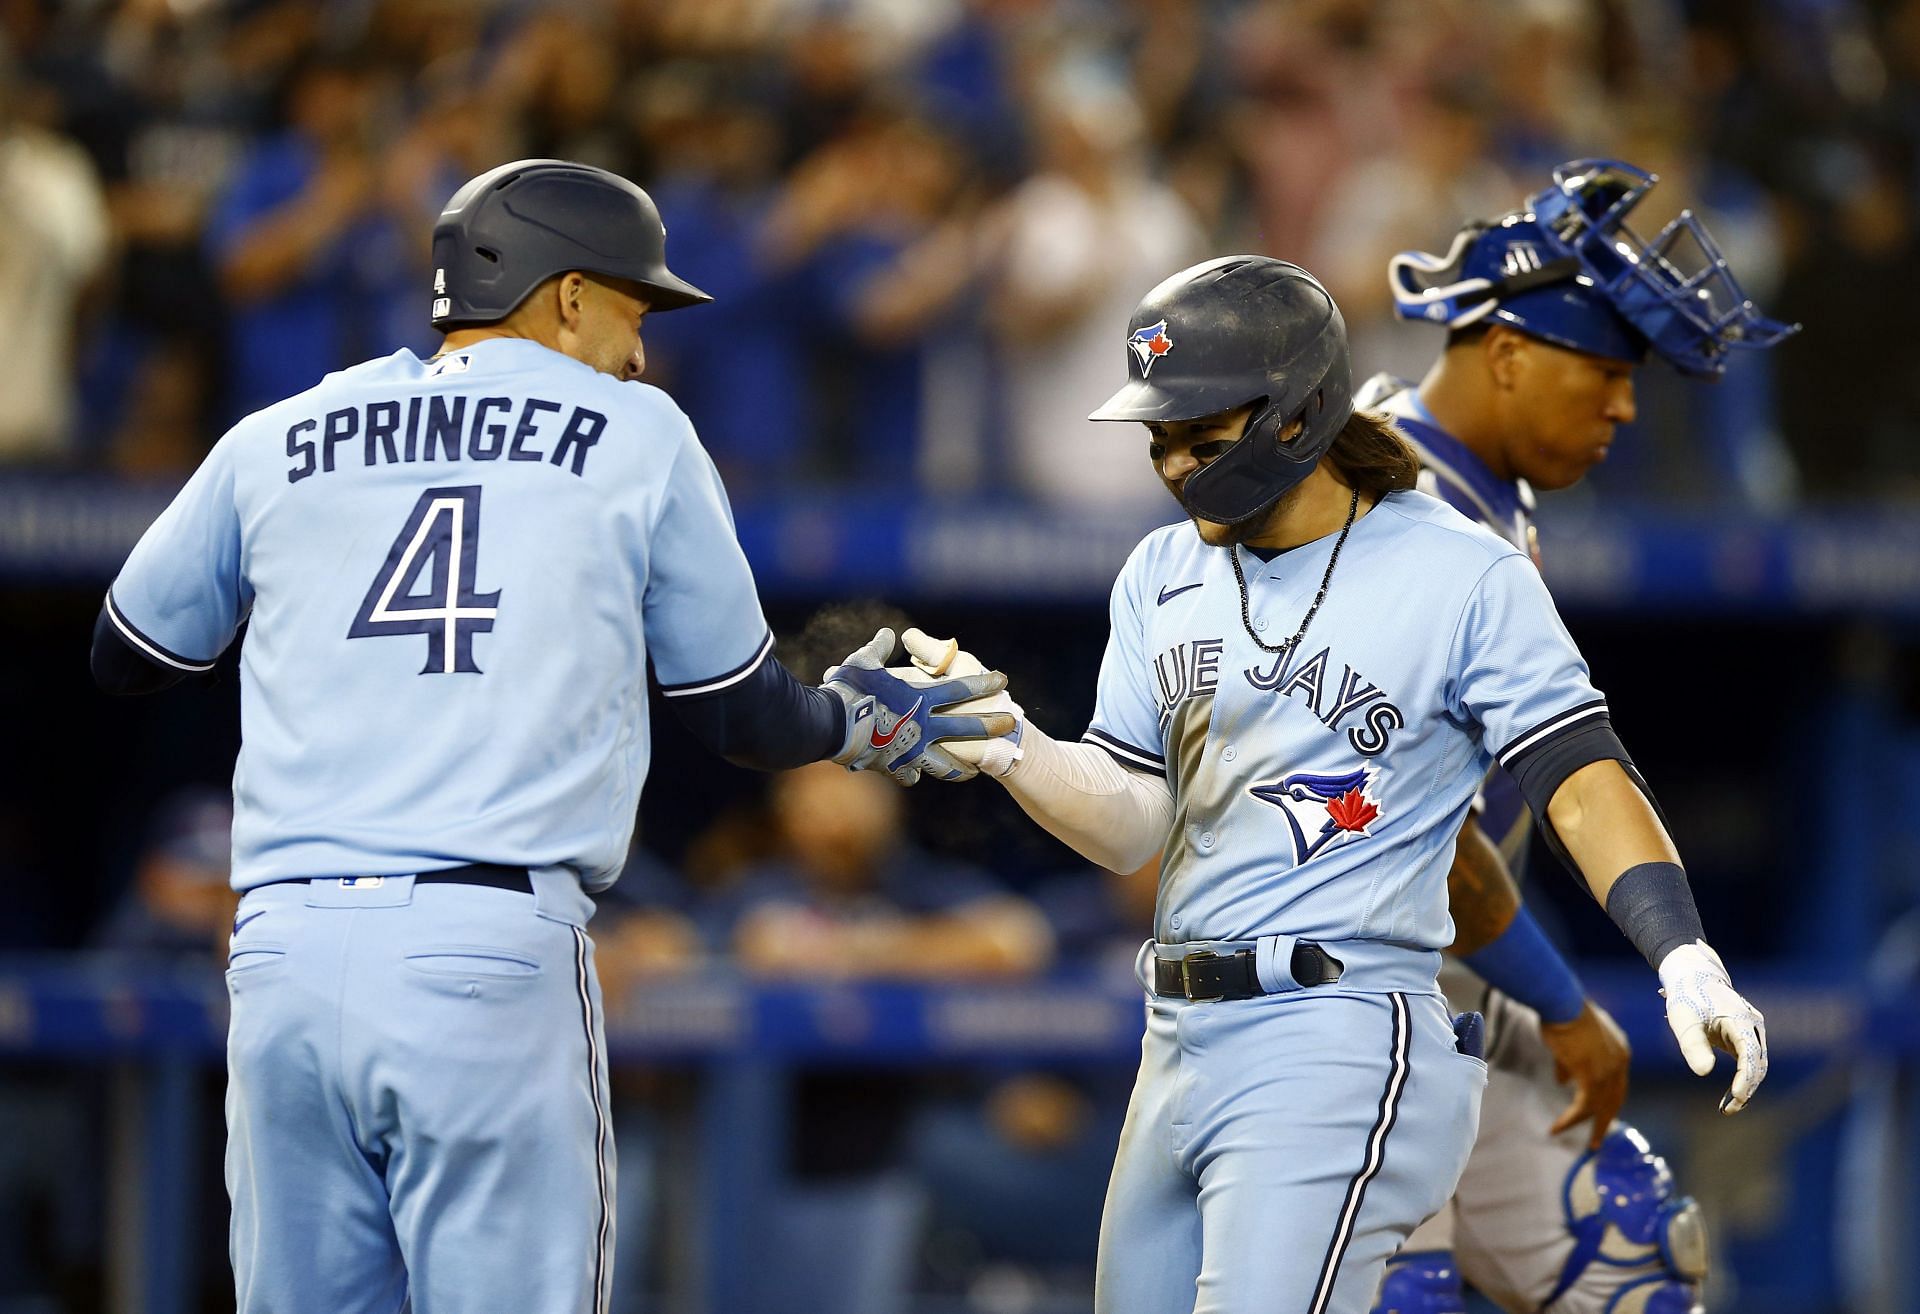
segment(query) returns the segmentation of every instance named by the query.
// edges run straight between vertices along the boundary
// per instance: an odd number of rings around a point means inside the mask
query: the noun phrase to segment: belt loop
[[[1261,936],[1255,943],[1255,966],[1256,976],[1262,988],[1269,993],[1281,993],[1303,988],[1292,974],[1291,959],[1298,937],[1282,934]]]
[[[1135,959],[1134,968],[1135,975],[1144,990],[1150,995],[1157,993],[1153,966],[1158,958],[1155,939],[1149,938],[1142,945]]]
[[[592,916],[596,906],[586,893],[577,874],[567,867],[544,867],[530,869],[529,876],[534,889],[535,914],[540,917],[567,925],[585,928]]]

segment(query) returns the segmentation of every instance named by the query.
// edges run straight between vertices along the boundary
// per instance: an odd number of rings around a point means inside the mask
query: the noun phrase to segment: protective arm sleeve
[[[1056,741],[1028,722],[1020,736],[1018,757],[999,780],[1029,816],[1050,833],[1096,865],[1118,872],[1133,872],[1163,849],[1172,823],[1174,799],[1165,779],[1123,767],[1106,750],[1089,743]]]
[[[839,751],[846,735],[846,705],[830,691],[802,684],[778,659],[768,655],[747,677],[711,693],[669,698],[669,702],[692,733],[708,748],[739,766],[762,770],[790,769],[826,758]]]
[[[113,623],[104,603],[94,627],[90,661],[91,670],[96,683],[104,692],[115,695],[136,695],[158,692],[183,680],[190,672],[183,668],[165,665],[150,658],[133,646]]]

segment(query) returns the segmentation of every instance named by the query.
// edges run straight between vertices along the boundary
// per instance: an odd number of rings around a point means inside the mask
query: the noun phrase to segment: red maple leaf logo
[[[1355,787],[1326,803],[1327,812],[1336,827],[1341,831],[1354,832],[1363,831],[1379,814],[1379,807],[1365,797],[1360,787]]]
[[[1150,352],[1156,357],[1165,354],[1173,345],[1170,338],[1163,332],[1150,339],[1146,344]]]

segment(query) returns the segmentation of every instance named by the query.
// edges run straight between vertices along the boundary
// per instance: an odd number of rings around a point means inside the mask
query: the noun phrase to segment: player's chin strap
[[[1656,1257],[1666,1271],[1622,1289],[1608,1305],[1608,1313],[1683,1314],[1692,1306],[1692,1288],[1706,1275],[1707,1243],[1699,1208],[1691,1197],[1675,1195],[1672,1175],[1664,1159],[1654,1153],[1643,1135],[1631,1127],[1615,1126],[1598,1150],[1585,1152],[1569,1172],[1563,1187],[1563,1214],[1575,1243],[1555,1286],[1540,1308],[1549,1310],[1594,1262],[1620,1267],[1639,1266]],[[1646,1287],[1676,1278],[1689,1304],[1674,1306],[1659,1292]]]

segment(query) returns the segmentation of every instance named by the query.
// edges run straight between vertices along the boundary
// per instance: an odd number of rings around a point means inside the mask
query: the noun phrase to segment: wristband
[[[1586,1006],[1586,992],[1577,975],[1548,938],[1524,904],[1518,908],[1507,928],[1487,945],[1460,959],[1498,990],[1537,1011],[1544,1022],[1561,1024],[1578,1018]]]
[[[1681,945],[1706,938],[1684,870],[1677,863],[1655,862],[1636,865],[1619,876],[1608,892],[1605,908],[1609,916],[1656,970],[1669,952]]]

